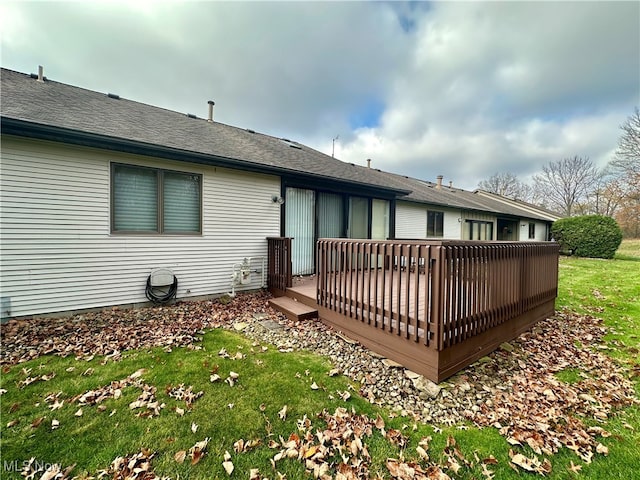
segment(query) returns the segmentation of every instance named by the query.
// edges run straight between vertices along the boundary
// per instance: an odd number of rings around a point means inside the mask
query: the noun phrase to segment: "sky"
[[[375,168],[432,181],[439,175],[459,188],[475,189],[479,182],[496,173],[512,173],[525,183],[547,163],[576,155],[590,158],[596,166],[604,168],[615,152],[622,124],[640,102],[640,2],[239,2],[82,1],[70,2],[0,1],[1,66],[31,74],[41,65],[49,79],[207,118],[209,100],[215,100],[215,121],[294,140],[350,163],[365,165],[369,157]]]

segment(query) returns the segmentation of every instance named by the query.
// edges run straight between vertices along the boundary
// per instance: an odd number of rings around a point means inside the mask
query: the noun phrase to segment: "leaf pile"
[[[277,470],[277,463],[285,459],[295,459],[304,463],[307,473],[318,479],[355,480],[363,478],[370,478],[370,467],[371,457],[366,442],[376,430],[391,443],[404,450],[409,440],[397,430],[392,429],[386,430],[384,420],[379,416],[374,420],[365,415],[361,415],[338,406],[333,414],[324,409],[318,416],[325,424],[325,427],[313,429],[310,421],[305,417],[297,421],[298,433],[292,433],[287,440],[280,438],[280,442],[271,441],[269,446],[280,451],[271,460],[273,468]],[[416,462],[406,463],[402,460],[388,459],[386,465],[392,478],[424,480],[437,479],[444,480],[449,478],[441,469],[439,465],[432,463],[424,467]],[[417,451],[422,453],[422,460],[428,463],[428,441],[420,443]]]
[[[1,338],[11,338],[11,342],[4,342],[0,355],[0,364],[14,364],[27,361],[43,355],[52,354],[64,357],[72,355],[81,358],[103,355],[110,359],[117,360],[121,352],[133,349],[161,346],[167,347],[188,346],[200,341],[199,335],[204,329],[216,327],[230,322],[245,313],[270,311],[267,303],[268,293],[240,295],[225,305],[213,300],[186,302],[179,302],[171,306],[162,306],[133,309],[107,308],[101,311],[60,318],[45,318],[14,319],[0,326]]]
[[[528,446],[538,455],[553,455],[563,446],[576,452],[584,462],[590,463],[594,453],[607,453],[605,447],[598,443],[597,437],[605,437],[610,434],[600,427],[587,428],[582,419],[587,418],[602,422],[610,417],[614,409],[637,403],[632,383],[625,378],[620,368],[615,365],[612,360],[593,349],[593,344],[599,344],[606,330],[599,319],[563,313],[539,323],[533,330],[520,336],[518,341],[522,348],[506,353],[512,357],[514,370],[505,380],[505,384],[491,387],[494,393],[493,398],[483,404],[477,412],[466,411],[468,418],[480,426],[495,426],[511,445]],[[545,473],[547,468],[535,458],[524,460],[520,454],[514,454],[511,461],[525,470]],[[560,381],[555,374],[566,369],[575,369],[580,371],[583,378],[578,382],[570,384]],[[582,341],[590,345],[583,347]]]

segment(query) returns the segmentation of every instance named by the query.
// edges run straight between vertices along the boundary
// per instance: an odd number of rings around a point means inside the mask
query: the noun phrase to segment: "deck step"
[[[283,296],[269,300],[270,306],[283,313],[291,320],[304,320],[318,317],[318,313],[317,309],[306,305],[291,298]]]

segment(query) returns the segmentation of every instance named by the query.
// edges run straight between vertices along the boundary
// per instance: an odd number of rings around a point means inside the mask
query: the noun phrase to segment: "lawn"
[[[523,469],[524,457],[541,461],[537,469],[554,479],[630,479],[640,471],[640,406],[621,408],[601,419],[577,410],[554,426],[569,429],[575,419],[606,433],[597,437],[599,451],[587,462],[577,453],[562,445],[555,454],[536,453],[537,444],[513,445],[493,426],[480,428],[469,421],[448,427],[425,424],[369,402],[358,395],[359,385],[337,372],[326,357],[302,351],[282,352],[272,345],[252,340],[233,330],[233,324],[220,321],[220,328],[202,328],[201,341],[180,343],[178,333],[173,347],[151,347],[138,338],[122,355],[109,354],[110,346],[94,356],[85,351],[65,357],[46,355],[22,363],[3,365],[0,383],[2,478],[56,478],[89,477],[154,479],[154,475],[176,479],[232,478],[363,478],[516,479],[542,476]],[[581,336],[581,322],[561,333],[573,342],[577,354],[599,352],[614,359],[640,394],[639,340],[640,326],[640,242],[624,242],[614,260],[562,258],[559,265],[560,281],[557,308],[564,313],[557,324],[583,318],[590,331]],[[601,374],[592,366],[575,362],[549,376],[557,379],[557,392],[573,392],[573,387],[589,398],[606,398],[606,384],[591,382]],[[514,343],[513,357],[524,364],[521,371],[541,372],[540,357],[528,353],[539,337],[526,335]],[[550,394],[531,388],[518,406],[525,419]],[[488,370],[508,355],[502,350],[491,355],[492,363],[476,364],[446,383],[452,383]],[[603,342],[598,338],[599,323],[587,317],[600,317],[607,329]],[[500,394],[509,402],[508,392],[497,391],[495,404],[498,409]],[[43,470],[56,463],[62,471],[55,477],[55,469]],[[12,341],[3,328],[3,346]],[[103,344],[112,334],[102,329]],[[597,412],[601,405],[596,402],[590,412]],[[514,386],[522,375],[514,373]],[[137,337],[133,330],[126,336]]]

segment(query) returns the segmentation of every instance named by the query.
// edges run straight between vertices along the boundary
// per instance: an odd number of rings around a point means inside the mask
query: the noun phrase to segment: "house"
[[[297,142],[215,122],[211,101],[207,119],[126,100],[116,94],[91,91],[47,79],[41,72],[32,75],[1,69],[2,162],[0,176],[1,198],[1,293],[3,318],[65,312],[115,305],[135,305],[146,301],[144,289],[148,274],[155,268],[170,268],[179,280],[177,298],[192,298],[265,286],[266,237],[293,236],[292,259],[294,275],[314,274],[316,239],[326,237],[371,238],[444,238],[545,240],[552,219],[536,211],[477,192],[471,192],[345,163]]]

